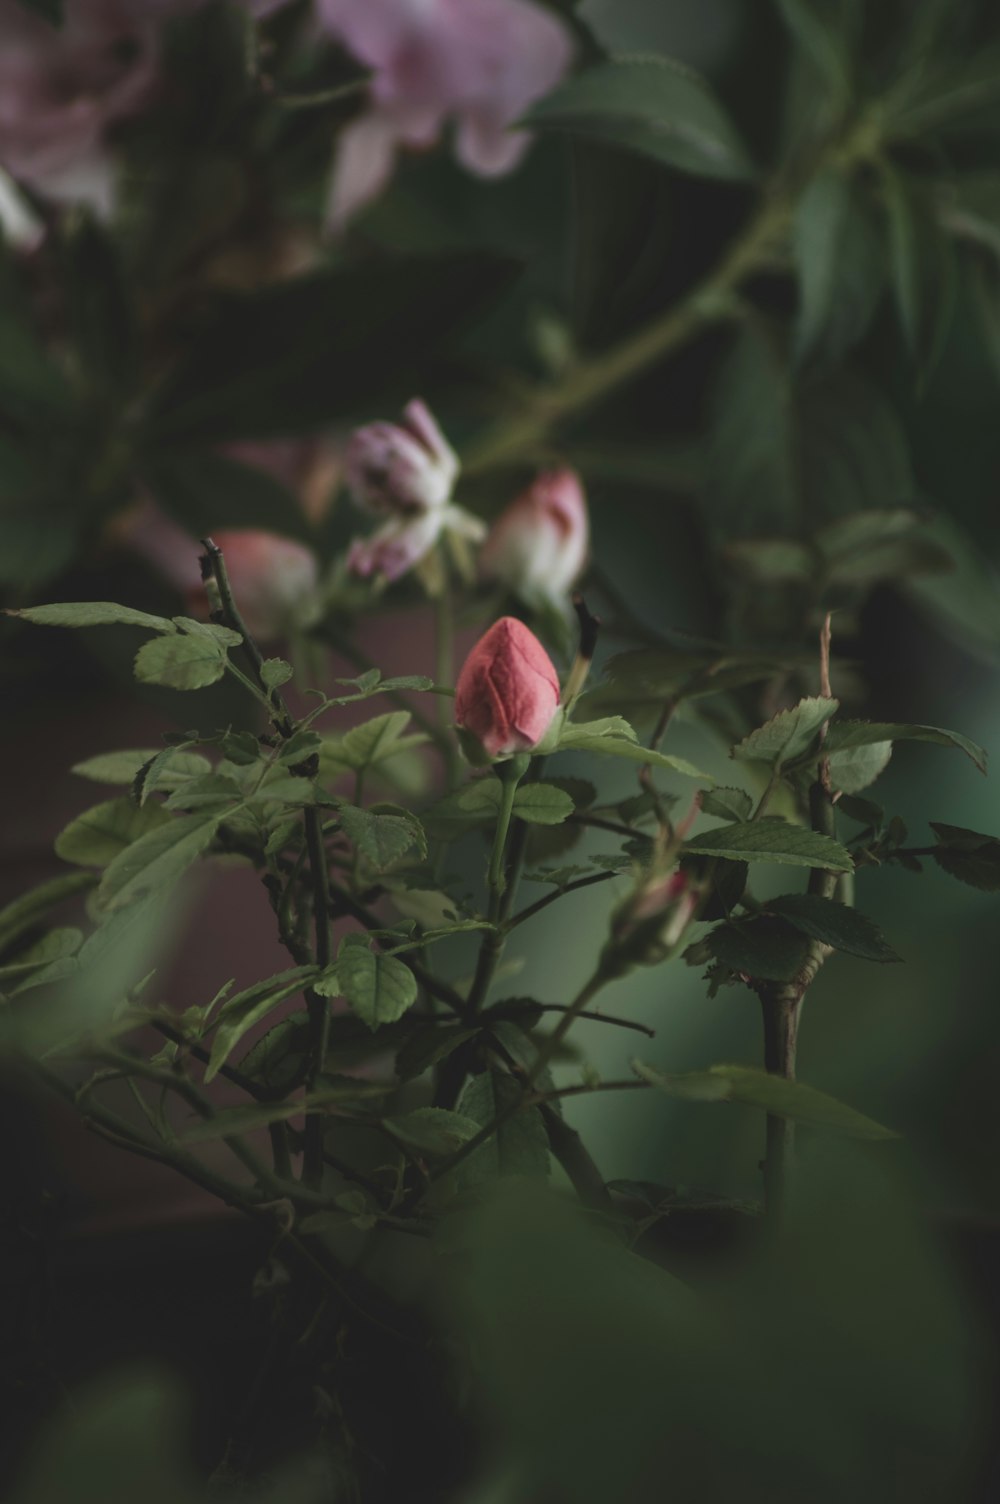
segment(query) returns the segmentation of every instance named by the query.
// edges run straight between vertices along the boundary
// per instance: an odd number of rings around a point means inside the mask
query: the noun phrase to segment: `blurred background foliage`
[[[822,610],[835,610],[834,688],[858,715],[957,727],[989,748],[998,745],[1000,392],[1000,23],[993,0],[560,0],[587,69],[535,108],[536,144],[516,174],[491,182],[468,176],[442,150],[404,158],[387,192],[338,239],[319,234],[332,138],[349,116],[357,64],[333,47],[298,44],[305,6],[287,5],[263,24],[264,48],[248,67],[246,14],[218,3],[172,21],[165,38],[169,95],[120,129],[121,199],[113,222],[38,202],[46,238],[31,255],[7,245],[0,261],[0,583],[7,603],[109,597],[157,611],[170,592],[122,547],[115,520],[146,493],[189,531],[252,525],[307,539],[329,565],[351,532],[341,497],[308,517],[288,487],[226,445],[344,433],[420,390],[468,459],[461,504],[492,516],[537,465],[558,457],[583,474],[594,520],[592,591],[613,648],[679,633],[789,655],[811,654]],[[985,1439],[995,1390],[1000,1138],[996,894],[896,869],[861,873],[856,894],[907,964],[883,969],[838,956],[809,992],[800,1055],[802,1077],[900,1130],[894,1158],[815,1156],[781,1245],[733,1262],[657,1249],[638,1262],[564,1206],[512,1188],[440,1252],[443,1319],[473,1341],[472,1385],[492,1447],[468,1503],[632,1498],[992,1499],[998,1479]],[[757,1195],[758,1116],[632,1093],[580,1099],[570,1113],[608,1176],[739,1199]],[[198,1498],[200,1485],[160,1457],[172,1407],[153,1380],[93,1398],[21,1481],[19,1502]],[[81,705],[98,717],[124,694],[130,666],[99,633],[85,643],[1,627],[6,798],[18,798],[17,736]],[[656,1027],[655,1060],[672,1071],[759,1057],[757,1009],[730,988],[707,1000],[700,974],[677,964],[629,980],[629,1012]],[[879,790],[921,844],[929,818],[1000,833],[1000,793],[965,760],[928,747],[900,748]],[[686,337],[570,405],[549,403],[683,303],[765,214],[744,274],[707,287]],[[512,991],[567,996],[586,976],[577,936],[605,931],[608,904],[602,888],[569,899],[554,942],[529,952]],[[681,715],[672,748],[726,779],[732,772],[714,725]],[[593,1024],[580,1037],[599,1069],[620,1074],[622,1047]],[[275,1497],[354,1497],[354,1484],[302,1476]],[[773,708],[741,691],[728,713],[737,734]],[[444,1497],[418,1477],[400,1498]],[[205,699],[205,723],[240,713]],[[660,53],[709,80],[647,62]],[[156,715],[188,715],[158,696]]]

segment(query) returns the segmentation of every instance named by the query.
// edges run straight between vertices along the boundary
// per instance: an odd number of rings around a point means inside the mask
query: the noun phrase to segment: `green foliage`
[[[730,121],[704,81],[688,69],[663,56],[615,61],[590,69],[570,80],[532,108],[526,118],[534,129],[554,129],[589,138],[650,157],[680,171],[703,177],[742,181],[754,176],[753,166]]]
[[[938,866],[964,883],[986,892],[1000,891],[1000,839],[939,822],[930,822],[938,843],[932,854]]]
[[[839,708],[838,700],[822,697],[814,697],[802,700],[793,708],[779,712],[763,726],[750,733],[732,749],[731,756],[738,760],[764,761],[778,767],[803,755],[817,742],[819,733]]]
[[[636,1060],[632,1065],[640,1078],[672,1095],[686,1100],[708,1102],[733,1102],[760,1108],[771,1114],[853,1138],[876,1141],[896,1138],[896,1133],[822,1092],[800,1082],[790,1081],[754,1068],[740,1065],[715,1065],[706,1071],[677,1075],[666,1075]]]
[[[206,812],[183,815],[164,822],[160,820],[117,853],[106,868],[98,890],[98,900],[105,909],[121,908],[141,895],[158,894],[169,890],[209,847],[221,823],[222,816],[216,809]]]
[[[72,820],[55,839],[55,851],[63,860],[86,866],[107,867],[142,836],[169,824],[169,818],[157,804],[140,808],[131,799],[123,797],[99,804]]]
[[[761,861],[844,872],[853,871],[853,862],[849,852],[835,840],[818,832],[777,819],[765,818],[755,822],[737,822],[687,838],[684,849],[691,853],[723,857],[737,861]]]
[[[319,979],[314,989],[322,996],[343,996],[357,1016],[373,1031],[400,1018],[417,1000],[417,983],[411,970],[398,958],[371,949],[365,937],[347,936],[341,945],[334,972]]]
[[[845,953],[876,962],[893,962],[901,959],[887,943],[876,925],[854,908],[819,895],[793,894],[770,900],[767,905],[768,911],[779,916],[806,935]]]
[[[177,635],[155,638],[143,645],[136,656],[134,667],[136,677],[141,683],[159,684],[182,690],[199,689],[216,682],[225,674],[227,660],[226,647],[220,642],[208,636]]]
[[[316,968],[307,966],[297,966],[258,983],[228,998],[221,1009],[216,1020],[209,1061],[205,1073],[205,1081],[210,1081],[227,1061],[233,1050],[246,1033],[289,997],[309,986],[316,976]]]
[[[459,1170],[463,1186],[476,1187],[502,1176],[546,1177],[549,1172],[548,1139],[539,1109],[535,1107],[513,1110],[524,1090],[510,1074],[494,1067],[469,1078],[459,1103],[459,1110],[482,1129],[504,1116],[504,1120],[493,1135],[469,1156]]]

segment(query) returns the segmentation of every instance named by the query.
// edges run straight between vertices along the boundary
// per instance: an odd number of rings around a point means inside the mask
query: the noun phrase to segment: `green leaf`
[[[399,959],[371,950],[366,942],[352,944],[342,943],[338,954],[336,969],[339,986],[355,1014],[374,1031],[380,1024],[389,1023],[401,1017],[415,1002],[418,990],[412,971]]]
[[[707,85],[694,73],[667,58],[651,56],[604,63],[576,75],[539,102],[524,119],[534,129],[552,129],[590,138],[646,156],[692,175],[726,180],[747,181],[755,175],[753,165],[731,122]]]
[[[199,1119],[179,1135],[179,1143],[184,1144],[208,1142],[233,1134],[240,1134],[301,1115],[321,1113],[348,1103],[384,1097],[390,1089],[383,1084],[354,1077],[342,1076],[335,1081],[322,1084],[313,1092],[303,1097],[283,1102],[266,1102],[217,1109],[212,1118]]]
[[[212,774],[213,768],[208,759],[187,750],[189,742],[174,746],[169,746],[151,754],[148,759],[137,768],[131,783],[132,798],[143,806],[154,792],[165,789],[172,792],[197,779],[204,779]]]
[[[536,1106],[513,1112],[491,1137],[469,1156],[458,1172],[463,1187],[475,1187],[503,1176],[547,1177],[550,1168],[548,1137],[540,1111]],[[459,1101],[459,1110],[480,1128],[489,1126],[521,1100],[524,1090],[508,1072],[491,1068],[469,1079]]]
[[[501,783],[495,776],[489,775],[472,781],[454,794],[447,796],[431,808],[423,818],[427,832],[437,839],[454,839],[474,827],[495,823],[501,800]],[[550,825],[562,824],[573,812],[575,807],[570,794],[555,785],[540,783],[519,785],[514,797],[513,814],[529,824]]]
[[[56,838],[54,850],[63,860],[86,866],[107,867],[139,838],[170,823],[169,816],[156,804],[140,809],[131,798],[122,797],[93,807],[71,821]]]
[[[730,821],[746,822],[753,810],[753,801],[748,793],[741,788],[716,787],[701,794],[700,803],[703,813]]]
[[[724,1101],[759,1107],[767,1113],[862,1140],[885,1140],[897,1138],[897,1134],[825,1093],[801,1083],[788,1080],[751,1067],[723,1064],[710,1067],[707,1071],[678,1075],[666,1075],[636,1060],[631,1063],[640,1078],[674,1096],[687,1100],[711,1102]]]
[[[705,946],[713,958],[734,972],[754,978],[778,981],[790,981],[798,975],[808,958],[810,942],[789,925],[764,916],[719,925],[694,947],[696,954]]]
[[[912,502],[915,488],[906,435],[894,410],[878,387],[857,369],[837,368],[821,379],[792,383],[782,348],[754,326],[742,329],[720,373],[713,398],[706,499],[710,517],[725,539],[798,538],[804,516],[815,529],[841,516],[862,510],[904,506]]]
[[[761,727],[754,730],[733,747],[730,755],[737,760],[754,760],[767,762],[780,767],[805,753],[815,741],[820,728],[826,724],[839,708],[839,700],[820,696],[801,699],[793,708],[779,712]]]
[[[74,926],[52,929],[34,945],[17,955],[16,959],[0,966],[0,977],[14,976],[76,955],[83,941],[83,932]]]
[[[131,786],[141,769],[160,757],[164,765],[159,769],[154,786],[172,790],[188,779],[204,776],[212,770],[212,763],[202,755],[177,748],[160,749],[129,749],[97,755],[73,766],[71,771],[77,775],[102,784]],[[148,773],[144,785],[144,792],[152,792]]]
[[[422,1107],[401,1116],[383,1119],[382,1126],[402,1147],[420,1157],[435,1158],[449,1158],[479,1131],[479,1124],[459,1112],[433,1107]]]
[[[804,827],[769,818],[754,822],[735,823],[696,835],[685,842],[685,852],[725,857],[737,861],[763,861],[835,871],[850,872],[854,870],[850,853],[837,841]]]
[[[305,1065],[309,1052],[311,1039],[308,1015],[304,1012],[298,1012],[281,1020],[265,1033],[247,1052],[240,1061],[240,1072],[278,1096],[286,1094],[303,1079]]]
[[[480,1030],[459,1024],[440,1026],[428,1025],[417,1030],[398,1051],[395,1062],[397,1075],[404,1081],[415,1079],[442,1062],[463,1044],[476,1037]]]
[[[884,205],[886,209],[892,281],[899,321],[911,356],[920,363],[922,377],[941,352],[954,312],[954,264],[952,250],[918,184],[909,182],[884,158],[879,165]]]
[[[96,884],[96,875],[88,872],[71,872],[49,880],[37,886],[0,909],[0,955],[37,924],[56,907],[88,890]]]
[[[985,892],[1000,892],[1000,842],[997,838],[939,822],[929,822],[939,844],[933,853],[934,859],[943,870],[965,883]]]
[[[378,813],[351,805],[343,805],[338,812],[337,818],[343,830],[357,850],[376,871],[383,872],[414,846],[420,844],[422,833],[415,816]]]
[[[891,741],[873,743],[867,746],[847,749],[833,754],[828,759],[832,788],[846,794],[854,794],[871,785],[885,769],[891,757],[893,745]]]
[[[638,743],[634,729],[620,717],[612,717],[602,720],[576,724],[567,721],[562,728],[554,752],[589,752],[604,756],[613,756],[679,773],[687,777],[712,782],[711,776],[699,770],[686,760],[645,747]]]
[[[260,982],[228,999],[218,1016],[208,1064],[205,1071],[205,1082],[211,1081],[226,1062],[239,1040],[257,1023],[287,998],[309,986],[316,973],[316,967],[300,966],[285,971]]]
[[[227,656],[224,645],[210,637],[179,634],[175,636],[155,638],[144,644],[135,657],[134,668],[135,677],[141,682],[163,685],[180,690],[198,689],[214,683],[222,677],[226,670]]]
[[[855,909],[825,897],[809,894],[782,895],[766,903],[768,912],[779,916],[804,934],[839,951],[875,962],[895,962],[901,959],[885,940],[877,925]]]
[[[887,741],[919,741],[947,747],[955,747],[964,752],[984,774],[987,767],[987,754],[981,747],[959,733],[939,728],[917,724],[856,721],[836,721],[829,729],[824,746],[824,756],[852,748],[867,746]]]
[[[194,813],[177,817],[148,831],[119,853],[106,869],[98,891],[99,902],[106,908],[119,908],[131,902],[140,894],[164,891],[173,885],[194,862],[205,852],[215,836],[223,816],[216,811]],[[142,814],[157,807],[151,805],[143,807]]]
[[[832,168],[815,175],[798,201],[793,218],[792,231],[792,246],[800,287],[800,307],[795,338],[796,354],[801,359],[809,355],[820,341],[828,323],[834,302],[851,199],[851,184],[841,169]]]
[[[272,690],[278,688],[293,678],[293,667],[286,661],[279,658],[271,658],[264,660],[260,667],[260,676],[267,689]]]
[[[176,630],[172,620],[109,602],[83,602],[79,603],[57,603],[12,610],[5,613],[37,625],[74,628],[83,628],[110,625],[118,625],[141,628],[167,634],[174,634]]]
[[[424,744],[428,738],[422,733],[405,736],[403,734],[412,717],[408,711],[395,711],[373,718],[339,737],[324,737],[319,750],[320,760],[320,775],[325,778],[331,778],[345,771],[359,772],[382,763],[389,758]]]

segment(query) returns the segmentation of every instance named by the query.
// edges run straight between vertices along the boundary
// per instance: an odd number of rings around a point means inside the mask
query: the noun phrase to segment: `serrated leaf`
[[[780,820],[766,819],[754,822],[735,823],[690,837],[685,844],[685,852],[724,857],[737,861],[763,861],[843,872],[853,872],[854,866],[850,853],[840,843],[818,832]]]
[[[844,749],[831,755],[828,760],[832,788],[846,794],[854,794],[871,785],[885,769],[892,755],[893,745],[891,741],[873,743],[867,746]]]
[[[243,790],[233,777],[213,771],[204,777],[185,781],[167,797],[163,807],[169,810],[192,810],[233,805],[243,799]]]
[[[736,972],[754,978],[777,981],[790,981],[798,975],[807,960],[810,942],[790,925],[765,917],[755,918],[719,925],[708,934],[702,942],[714,959]]]
[[[707,85],[694,73],[667,58],[651,56],[604,63],[576,75],[536,104],[524,119],[534,129],[555,129],[594,139],[638,153],[693,175],[741,182],[754,177],[753,165],[731,122]]]
[[[839,951],[875,962],[897,962],[902,959],[887,943],[877,925],[855,909],[822,896],[810,894],[782,895],[766,903],[768,912],[779,916],[804,934]]]
[[[502,787],[498,778],[491,776],[475,779],[463,788],[439,801],[425,814],[424,823],[429,834],[439,839],[451,839],[476,826],[494,824],[500,807]],[[556,825],[563,823],[574,810],[573,800],[567,792],[554,785],[539,783],[520,784],[514,796],[513,814],[529,824]]]
[[[459,1169],[460,1183],[465,1187],[476,1187],[501,1177],[513,1175],[543,1178],[550,1173],[548,1136],[538,1107],[529,1107],[513,1112],[489,1139],[473,1152]],[[508,1072],[492,1068],[470,1078],[459,1100],[459,1110],[482,1128],[489,1126],[521,1100],[524,1090]]]
[[[98,900],[105,908],[120,908],[140,895],[167,890],[205,852],[213,839],[223,818],[219,812],[200,812],[172,818],[145,833],[119,853],[106,869],[98,891]],[[142,813],[157,807],[144,805]]]
[[[265,1033],[240,1060],[241,1073],[264,1086],[277,1096],[287,1093],[302,1077],[311,1042],[309,1019],[304,1011],[284,1018]]]
[[[707,1071],[676,1075],[664,1074],[637,1060],[631,1063],[637,1075],[648,1083],[682,1099],[709,1102],[724,1101],[759,1107],[768,1113],[818,1128],[825,1128],[852,1138],[876,1141],[898,1138],[896,1133],[834,1098],[812,1087],[750,1067],[724,1064],[710,1067]]]
[[[421,1157],[436,1158],[449,1158],[479,1131],[479,1124],[461,1113],[441,1108],[423,1107],[406,1114],[382,1120],[382,1126],[401,1146]]]
[[[378,764],[399,753],[425,743],[428,738],[422,734],[403,735],[411,719],[410,712],[394,711],[373,718],[337,738],[324,737],[320,750],[321,774],[328,778],[346,770],[357,772]]]
[[[384,871],[409,850],[420,843],[420,833],[413,817],[390,814],[380,814],[352,805],[343,805],[338,812],[338,819],[342,829],[360,854],[379,872]]]
[[[940,822],[929,822],[939,844],[932,854],[936,862],[944,871],[969,885],[986,892],[1000,891],[1000,839]]]
[[[219,1013],[213,1037],[209,1061],[205,1071],[205,1082],[211,1081],[226,1062],[238,1042],[250,1029],[283,1001],[308,986],[316,974],[316,967],[300,965],[261,981],[229,998]]]
[[[718,786],[701,794],[700,804],[703,813],[730,821],[746,822],[753,810],[753,799],[744,789]]]
[[[144,644],[137,653],[134,662],[135,677],[141,682],[162,685],[181,690],[192,690],[208,686],[221,678],[226,671],[227,657],[225,645],[211,637],[179,633],[169,637],[157,637]]]
[[[955,747],[964,752],[984,774],[987,769],[987,754],[982,748],[961,734],[940,728],[917,724],[856,721],[837,721],[829,729],[824,746],[824,756],[847,749],[871,745],[886,741],[919,741],[947,747]]]
[[[6,613],[34,624],[57,627],[80,628],[115,625],[141,628],[174,636],[176,629],[169,619],[109,602],[83,602],[79,603],[57,603],[13,610]]]
[[[234,629],[215,622],[202,621],[186,616],[179,615],[172,618],[174,625],[184,634],[213,641],[223,647],[240,647],[244,640],[241,634]]]
[[[732,748],[731,755],[734,759],[764,761],[780,767],[806,752],[817,737],[820,728],[827,723],[839,708],[839,700],[819,696],[801,699],[796,706],[779,712],[762,726],[751,732]]]
[[[71,772],[95,782],[113,785],[131,786],[140,770],[155,759],[163,757],[163,764],[156,781],[158,787],[172,789],[188,778],[199,777],[211,772],[212,764],[207,758],[199,754],[175,748],[155,749],[129,749],[97,755],[73,766]]]
[[[418,989],[412,971],[399,959],[371,950],[367,944],[341,944],[336,965],[337,977],[342,993],[357,1016],[374,1031],[380,1024],[393,1022],[404,1014],[416,1000]]]
[[[141,837],[169,823],[169,817],[158,804],[140,808],[129,798],[122,797],[93,807],[71,821],[56,838],[54,850],[63,860],[86,866],[107,867],[122,853]]]
[[[270,690],[278,688],[293,678],[293,667],[287,662],[279,658],[271,658],[264,660],[260,667],[260,676],[266,688]]]
[[[178,746],[169,746],[151,754],[148,760],[137,769],[133,778],[131,788],[133,800],[144,806],[152,794],[161,789],[174,790],[193,778],[203,778],[212,774],[213,768],[209,760],[186,750],[186,744]]]

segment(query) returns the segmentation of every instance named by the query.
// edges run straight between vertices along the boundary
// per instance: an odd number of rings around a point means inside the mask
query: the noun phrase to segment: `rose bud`
[[[456,687],[455,719],[471,761],[495,760],[534,749],[544,737],[558,709],[560,694],[557,672],[542,644],[521,621],[507,616],[497,621],[472,649],[459,674]]]
[[[314,598],[318,579],[318,563],[312,550],[297,541],[259,530],[221,530],[212,536],[223,553],[235,601],[251,634],[265,641],[280,637],[306,617]],[[200,544],[149,500],[134,511],[116,530],[119,539],[150,562],[169,583],[184,595],[191,613],[206,618],[210,609],[199,566]]]
[[[585,496],[578,476],[569,468],[541,472],[534,481],[500,516],[491,528],[480,557],[481,571],[487,578],[499,580],[527,602],[564,598],[585,567],[589,538],[589,525]]]
[[[404,409],[402,426],[378,421],[355,431],[348,445],[346,456],[346,477],[354,500],[359,507],[377,515],[412,515],[444,507],[450,498],[459,469],[458,459],[426,405],[415,398]]]
[[[636,965],[650,965],[666,959],[675,949],[700,908],[704,895],[702,888],[686,871],[676,869],[666,873],[654,870],[641,873],[635,886],[619,906],[612,918],[611,933],[601,958],[601,969],[606,977],[620,976]]]

